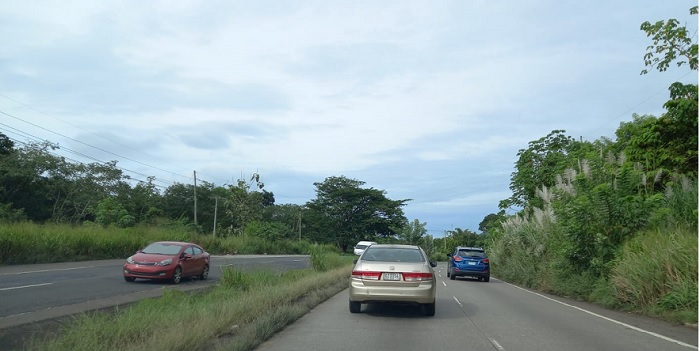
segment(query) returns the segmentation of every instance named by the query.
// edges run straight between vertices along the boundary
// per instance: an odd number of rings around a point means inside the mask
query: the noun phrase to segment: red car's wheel
[[[176,267],[172,277],[171,279],[172,283],[177,284],[178,284],[181,282],[182,278],[182,270],[180,266]]]
[[[209,265],[205,265],[202,272],[199,277],[200,280],[206,280],[208,279],[209,269]]]

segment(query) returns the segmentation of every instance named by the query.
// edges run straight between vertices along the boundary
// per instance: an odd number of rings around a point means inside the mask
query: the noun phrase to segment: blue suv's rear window
[[[485,258],[486,254],[482,251],[470,250],[458,250],[458,255],[462,257],[468,257]]]

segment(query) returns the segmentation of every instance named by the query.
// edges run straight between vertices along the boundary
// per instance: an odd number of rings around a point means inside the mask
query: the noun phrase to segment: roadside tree
[[[305,205],[314,213],[310,216],[315,219],[314,232],[315,238],[322,242],[336,244],[343,252],[360,240],[370,240],[380,237],[396,236],[407,221],[402,210],[408,200],[392,200],[386,197],[386,191],[370,188],[363,188],[364,182],[340,176],[341,177],[330,177],[319,183],[313,183],[316,187],[316,198],[310,201]]]

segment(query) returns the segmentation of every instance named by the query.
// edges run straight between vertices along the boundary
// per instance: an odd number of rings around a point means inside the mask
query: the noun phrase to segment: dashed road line
[[[41,284],[37,284],[21,286],[5,288],[0,288],[0,291],[14,290],[17,289],[27,288],[43,286],[50,285],[54,283],[43,283]]]

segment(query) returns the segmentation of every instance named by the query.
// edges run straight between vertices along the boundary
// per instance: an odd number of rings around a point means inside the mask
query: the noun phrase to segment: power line
[[[59,147],[58,149],[66,151],[72,154],[93,160],[102,165],[108,165],[107,163],[79,152],[66,148]],[[48,150],[44,151],[54,156],[63,158],[74,163],[85,165],[84,162],[64,156]],[[126,172],[138,175],[147,178],[151,177],[142,173],[118,166],[114,166],[114,167]],[[51,143],[49,141],[41,139],[26,132],[19,131],[15,133],[23,134],[39,141]],[[8,136],[8,138],[14,142],[27,146],[32,144]],[[147,181],[129,176],[126,177],[129,179],[144,183],[147,183]],[[175,184],[154,178],[154,180],[169,186]],[[153,185],[163,189],[167,189],[167,186],[155,184]],[[15,130],[15,128],[7,126],[9,128]],[[0,125],[7,125],[0,123]]]
[[[620,118],[633,112],[637,108],[647,102],[661,93],[668,90],[668,87],[664,87],[630,108],[624,112],[617,115],[612,121],[618,122]],[[673,81],[679,81],[688,76],[693,71],[689,71],[678,78]],[[609,123],[605,123],[604,125],[594,130],[594,132],[601,130],[605,127],[609,126]]]
[[[91,131],[71,123],[52,115],[42,111],[34,107],[12,98],[4,94],[0,93],[0,95],[6,99],[37,112],[41,114],[54,119],[78,129],[120,146],[137,152],[167,163],[166,161],[143,151],[110,139]],[[149,167],[161,170],[162,171],[185,178],[191,179],[191,177],[166,170],[160,169],[154,166],[146,165]],[[114,155],[134,162],[138,162],[116,154],[111,153],[91,145],[87,145],[89,146]],[[26,123],[36,126],[36,125],[21,119],[20,120]],[[51,132],[64,137],[63,135],[50,131]],[[66,138],[76,141],[74,139],[67,137]],[[18,116],[13,118],[19,119]]]
[[[0,96],[15,103],[37,112],[41,114],[54,119],[78,129],[120,146],[136,152],[165,163],[182,168],[181,165],[174,164],[163,159],[143,151],[121,143],[76,125],[38,109],[32,106],[12,98],[4,94],[0,93]],[[166,170],[162,170],[164,171],[177,176],[192,180],[190,176],[180,174]],[[156,167],[148,166],[152,168],[159,169]],[[125,159],[127,157],[119,156]],[[225,183],[228,181],[223,181],[221,182]],[[206,176],[210,175],[204,174]],[[217,177],[211,176],[213,178]]]
[[[0,110],[0,114],[2,114],[15,119],[46,131],[89,147],[120,158],[148,167],[155,169],[185,178],[190,178],[187,176],[181,175],[170,171],[141,162],[118,154],[112,152],[99,147],[94,146],[73,138],[66,136],[62,134],[43,127],[10,114]]]

